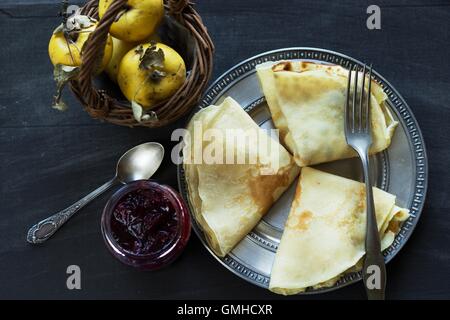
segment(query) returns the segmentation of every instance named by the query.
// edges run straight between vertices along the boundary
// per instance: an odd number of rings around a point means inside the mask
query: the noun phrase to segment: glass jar
[[[149,180],[140,180],[126,184],[114,193],[107,203],[103,211],[101,222],[102,234],[107,247],[114,256],[123,263],[144,270],[155,270],[168,265],[178,257],[185,247],[189,238],[191,226],[187,205],[179,194],[171,187]]]

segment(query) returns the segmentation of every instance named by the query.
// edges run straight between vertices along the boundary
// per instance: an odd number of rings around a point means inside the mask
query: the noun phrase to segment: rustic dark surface
[[[175,143],[170,141],[171,130],[184,125],[185,119],[165,129],[131,129],[104,124],[90,118],[68,91],[65,95],[70,111],[63,113],[50,109],[54,87],[50,62],[47,55],[47,44],[51,32],[60,20],[56,15],[59,1],[41,0],[3,0],[0,5],[0,56],[2,75],[0,79],[0,175],[1,181],[0,218],[0,298],[140,298],[144,299],[163,298],[248,298],[259,299],[280,297],[242,280],[226,270],[211,257],[194,234],[181,258],[168,268],[154,273],[141,273],[122,265],[109,254],[101,237],[99,225],[101,211],[111,192],[104,195],[84,209],[43,246],[31,246],[25,242],[26,230],[35,222],[67,206],[111,177],[116,160],[127,148],[146,141],[159,141],[169,151]],[[391,299],[420,298],[450,298],[450,175],[449,170],[450,148],[450,66],[450,3],[446,1],[376,1],[382,12],[382,30],[370,31],[365,26],[367,1],[315,1],[197,0],[197,7],[216,45],[215,65],[213,79],[238,62],[266,50],[295,46],[307,46],[331,49],[374,64],[377,70],[396,87],[412,108],[424,135],[429,158],[429,187],[425,209],[412,237],[395,259],[387,266],[388,276],[387,297]],[[293,297],[297,299],[365,298],[363,286],[359,283],[331,293],[310,297]],[[66,267],[72,264],[80,265],[82,272],[82,290],[67,290],[66,285]],[[175,166],[167,158],[155,177],[158,181],[177,187]]]

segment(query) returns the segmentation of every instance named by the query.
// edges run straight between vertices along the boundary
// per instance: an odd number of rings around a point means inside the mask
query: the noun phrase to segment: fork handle
[[[383,255],[381,251],[381,246],[374,205],[372,184],[369,169],[369,157],[367,151],[362,154],[360,153],[363,169],[366,188],[366,210],[367,214],[366,227],[366,233],[365,244],[366,254],[363,267],[363,279],[366,290],[367,296],[369,300],[385,300],[386,273],[385,264]]]

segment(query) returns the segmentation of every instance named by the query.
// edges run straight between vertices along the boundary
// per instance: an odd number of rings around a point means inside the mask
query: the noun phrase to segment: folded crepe
[[[274,292],[287,295],[301,292],[310,287],[316,288],[333,286],[344,273],[361,269],[361,259],[365,253],[366,204],[365,195],[365,185],[361,183],[311,168],[306,166],[302,170],[295,196],[276,255],[272,269],[269,289]],[[395,205],[395,196],[379,189],[373,187],[375,208],[379,232],[383,250],[391,245],[402,221],[406,220],[409,216],[408,210]]]
[[[300,167],[358,156],[346,143],[344,132],[344,109],[346,97],[348,70],[336,65],[326,65],[309,62],[292,61],[294,62],[267,62],[255,67],[275,125],[280,131],[281,140],[294,156],[295,160]],[[376,82],[372,80],[371,93],[371,119],[373,143],[370,150],[371,154],[382,151],[390,145],[392,135],[397,124],[389,110],[385,105],[387,97],[383,90]],[[362,72],[358,74],[360,88],[362,85]]]
[[[193,117],[188,126],[189,133],[185,138],[185,145],[183,151],[183,160],[191,207],[196,220],[202,228],[211,249],[219,256],[224,256],[253,229],[270,207],[288,187],[299,173],[299,169],[286,149],[257,125],[233,98],[226,98],[221,105],[204,108]],[[214,163],[205,157],[211,154],[216,159]],[[223,150],[224,154],[218,156],[218,149]],[[226,161],[232,152],[231,163]],[[238,133],[238,137],[233,136],[233,132]],[[246,142],[240,144],[236,140]],[[237,161],[245,159],[244,163]],[[203,132],[199,134],[201,128]]]

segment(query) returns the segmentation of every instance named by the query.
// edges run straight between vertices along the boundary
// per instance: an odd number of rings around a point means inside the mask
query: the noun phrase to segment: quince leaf
[[[148,111],[148,113],[144,113],[144,108],[137,102],[133,100],[132,102],[131,100],[131,106],[135,120],[138,122],[150,120],[158,120],[157,114],[153,111]]]
[[[57,64],[54,68],[54,72],[53,76],[57,86],[56,91],[53,102],[52,107],[58,110],[63,111],[67,110],[67,105],[61,100],[62,91],[67,83],[78,75],[79,69],[78,67],[74,67],[60,64]]]
[[[131,101],[131,106],[133,113],[133,115],[135,119],[137,122],[141,122],[141,120],[143,113],[143,109],[141,105],[135,101],[133,101],[135,100]]]

